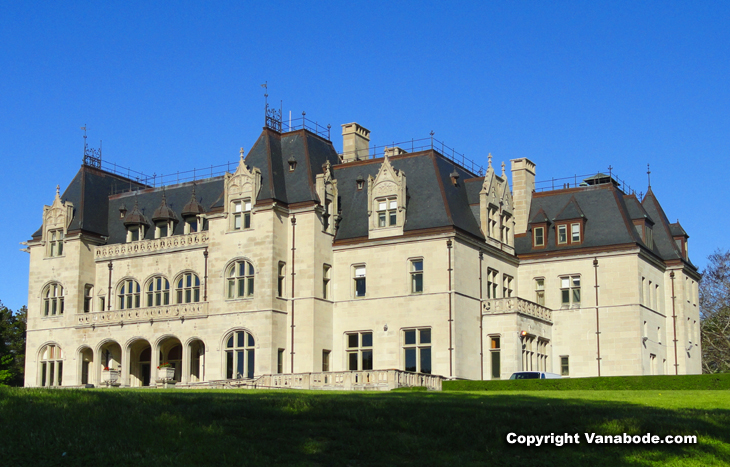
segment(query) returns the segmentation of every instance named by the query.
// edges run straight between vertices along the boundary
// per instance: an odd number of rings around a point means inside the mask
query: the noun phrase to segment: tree
[[[730,372],[730,251],[717,250],[708,257],[708,265],[702,272],[703,277],[699,287],[702,351],[703,355],[702,362],[704,373]]]
[[[14,313],[0,302],[0,385],[9,385],[22,386],[24,377],[25,353],[27,309],[24,305],[18,312]]]

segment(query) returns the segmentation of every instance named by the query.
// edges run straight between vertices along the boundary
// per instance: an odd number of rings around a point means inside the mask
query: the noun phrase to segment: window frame
[[[569,355],[561,355],[560,358],[560,375],[563,376],[569,376],[570,372]]]
[[[201,301],[200,296],[201,282],[198,275],[192,271],[184,271],[176,277],[174,284],[175,288],[175,304],[199,303]]]
[[[546,228],[542,226],[533,227],[533,248],[544,248],[546,243],[545,240],[545,234]],[[539,237],[542,241],[538,242],[538,230],[540,233]]]
[[[286,262],[279,261],[277,265],[277,298],[284,298],[286,291]]]
[[[411,294],[422,294],[424,291],[424,262],[423,258],[413,258],[409,260],[409,266],[410,286],[411,284],[410,291]],[[420,270],[416,265],[420,262]]]
[[[373,359],[374,339],[373,340],[374,334],[372,330],[366,330],[362,331],[352,331],[344,333],[345,339],[345,347],[346,367],[348,371],[369,371],[374,369]],[[351,343],[351,336],[357,336],[357,345],[352,347]],[[369,336],[370,345],[363,345],[363,336]],[[365,355],[369,353],[369,368],[365,368]],[[352,359],[353,354],[356,359],[357,368],[352,369],[353,358]]]
[[[54,281],[47,284],[44,287],[41,295],[43,302],[42,309],[43,311],[42,318],[50,318],[64,315],[65,301],[64,296],[64,288],[62,284]]]
[[[246,329],[238,329],[228,333],[223,341],[223,362],[226,379],[252,379],[255,377],[256,345],[256,339],[250,331]],[[243,333],[243,344],[240,343],[239,335]],[[242,368],[243,372],[234,371]]]
[[[581,281],[581,274],[571,274],[569,275],[563,275],[559,276],[559,283],[561,294],[561,308],[579,308],[582,300]],[[565,287],[563,282],[566,278],[568,281],[568,287]],[[568,301],[565,300],[565,296],[566,290],[568,293]],[[575,287],[575,280],[578,279],[578,285]],[[576,289],[578,291],[577,300],[575,293]]]
[[[322,371],[325,372],[329,372],[330,370],[330,366],[331,350],[327,349],[323,349],[322,352]]]
[[[556,224],[556,241],[557,245],[567,245],[568,243],[568,224],[566,223]],[[565,236],[563,241],[561,241],[561,235]],[[561,230],[565,231],[561,233]]]
[[[47,231],[48,245],[47,253],[47,257],[60,257],[64,256],[63,252],[64,248],[64,242],[65,236],[64,229],[52,229]]]
[[[374,199],[375,207],[377,224],[377,228],[385,228],[396,227],[398,224],[398,218],[397,214],[398,210],[398,202],[396,196],[390,196],[386,197],[382,197]],[[381,207],[382,203],[386,207]]]
[[[62,386],[63,378],[63,371],[64,353],[61,347],[55,343],[50,343],[45,345],[40,349],[38,361],[38,384],[42,387],[57,387]]]
[[[93,311],[93,305],[94,291],[93,293],[94,286],[90,284],[86,284],[84,287],[84,293],[83,312],[88,313]]]
[[[545,306],[545,294],[546,290],[545,285],[545,277],[536,277],[533,281],[535,288],[535,301],[538,305]]]
[[[352,265],[352,272],[353,296],[356,298],[363,298],[367,296],[367,280],[366,263]],[[360,281],[362,281],[362,294],[359,293],[360,288],[359,285]],[[362,268],[362,275],[358,277],[358,271]]]
[[[146,307],[165,306],[171,304],[171,289],[169,281],[164,275],[156,274],[147,280],[144,288],[145,292],[145,298],[144,302]]]
[[[252,261],[245,259],[238,259],[230,263],[226,268],[226,289],[225,296],[227,300],[253,299],[255,290],[255,281],[256,273]],[[240,275],[240,265],[244,263],[244,274]],[[243,290],[243,294],[240,294],[241,290]]]
[[[119,281],[116,288],[117,304],[117,309],[122,310],[136,308],[140,308],[142,303],[141,296],[141,288],[138,281],[136,279],[127,277]],[[128,288],[125,291],[125,288],[130,286],[136,286],[136,291],[128,292]]]
[[[323,299],[327,300],[331,300],[331,292],[330,288],[331,280],[331,274],[332,266],[325,263],[323,266],[323,277],[322,281],[323,286],[322,291],[323,295]]]
[[[231,200],[231,218],[230,231],[239,231],[251,229],[251,225],[252,221],[251,217],[253,204],[250,198],[243,198],[239,199]]]
[[[501,379],[501,334],[489,334],[490,368],[490,379]],[[497,364],[495,373],[495,361]]]
[[[433,337],[432,327],[412,327],[402,329],[402,345],[403,367],[404,371],[425,374],[433,374],[433,357],[432,353]],[[414,351],[412,357],[415,361],[415,370],[411,370],[408,365],[409,355],[409,351]],[[428,371],[423,371],[423,362],[426,354],[428,357]],[[408,340],[408,333],[414,332],[414,339],[411,344]],[[427,343],[422,340],[425,334],[427,337]]]
[[[513,283],[515,278],[506,274],[502,274],[502,298],[512,298],[514,294],[514,288]]]

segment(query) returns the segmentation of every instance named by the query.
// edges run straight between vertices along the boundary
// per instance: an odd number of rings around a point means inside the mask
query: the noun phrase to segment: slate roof
[[[646,211],[655,221],[653,232],[654,241],[659,251],[662,258],[666,260],[683,260],[694,267],[689,259],[684,260],[680,250],[673,238],[670,228],[670,224],[661,206],[655,196],[650,186],[642,201],[642,205]]]
[[[553,220],[557,221],[566,220],[586,218],[584,214],[573,195],[568,202]]]

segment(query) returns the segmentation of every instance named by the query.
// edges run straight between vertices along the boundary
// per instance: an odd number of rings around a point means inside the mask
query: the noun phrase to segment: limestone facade
[[[433,150],[408,153],[390,147],[384,158],[368,158],[369,130],[349,123],[342,132],[354,155],[338,155],[329,141],[304,129],[282,134],[268,127],[234,173],[192,183],[152,188],[85,164],[67,189],[43,209],[43,224],[30,242],[26,386],[63,386],[116,384],[132,387],[155,385],[159,367],[174,367],[174,381],[184,384],[256,379],[272,375],[397,369],[452,378],[505,379],[518,370],[542,370],[572,377],[700,373],[698,273],[686,254],[687,236],[678,224],[669,224],[652,192],[639,204],[611,183],[542,193],[534,192],[535,164],[526,158],[512,161],[513,193],[504,171],[497,176],[490,161],[484,177],[470,172]],[[617,213],[596,215],[595,205],[602,199],[612,199]],[[620,224],[622,237],[612,234],[601,222]],[[133,190],[117,194],[111,187],[128,184]],[[563,224],[572,237],[562,249]],[[653,239],[643,230],[653,228]]]

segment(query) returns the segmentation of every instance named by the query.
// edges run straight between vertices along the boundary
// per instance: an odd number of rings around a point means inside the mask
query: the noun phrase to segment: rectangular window
[[[354,266],[354,285],[355,297],[364,297],[366,294],[366,268],[364,264],[360,266]]]
[[[140,237],[140,232],[139,227],[131,227],[129,228],[130,236],[130,241],[139,241]]]
[[[559,225],[557,226],[558,232],[558,244],[566,244],[567,242],[567,225],[563,224],[564,225]]]
[[[366,332],[346,333],[347,347],[346,354],[347,352],[348,369],[353,371],[360,370],[373,370],[373,345],[372,332]]]
[[[48,248],[48,255],[52,257],[59,256],[63,256],[63,245],[64,235],[63,230],[52,230],[48,232],[49,245]]]
[[[561,376],[569,376],[569,356],[562,356],[560,357],[561,365]]]
[[[99,302],[100,308],[99,306],[100,311],[104,311],[105,309],[105,297],[101,297],[99,298]]]
[[[326,264],[323,267],[323,299],[330,299],[330,278],[331,266]]]
[[[329,350],[323,350],[322,357],[322,372],[326,372],[330,371],[330,355],[331,351]]]
[[[423,292],[423,259],[417,259],[415,260],[411,260],[411,269],[410,273],[411,277],[411,293],[419,293]]]
[[[533,232],[534,246],[544,246],[544,228],[542,227],[537,227],[533,229]]]
[[[278,375],[283,373],[284,355],[284,349],[279,348],[278,350],[277,357],[277,371]]]
[[[513,293],[513,279],[512,277],[507,275],[503,275],[503,298],[507,298],[512,297]]]
[[[386,199],[380,199],[376,200],[378,219],[378,227],[395,226],[397,223],[397,200],[394,198],[388,198]]]
[[[536,278],[535,281],[535,302],[540,305],[545,306],[545,291],[544,278]]]
[[[489,268],[487,274],[487,297],[490,299],[497,299],[498,284],[497,282],[499,273],[496,270]]]
[[[581,239],[580,223],[574,223],[572,224],[571,225],[571,243],[580,243]]]
[[[500,379],[501,375],[500,341],[500,337],[496,336],[490,337],[491,371],[491,379]]]
[[[89,285],[86,285],[84,291],[84,313],[87,313],[92,311],[93,290],[93,286]]]
[[[284,297],[285,281],[285,262],[278,262],[278,269],[277,292],[277,297]]]
[[[431,328],[422,328],[420,329],[408,329],[404,330],[404,364],[405,371],[430,374],[432,370],[431,363]]]
[[[535,367],[535,336],[526,335],[526,334],[521,337],[522,351],[522,371],[538,371]]]
[[[568,276],[560,278],[561,290],[561,304],[563,307],[574,306],[579,306],[581,301],[580,276]]]

